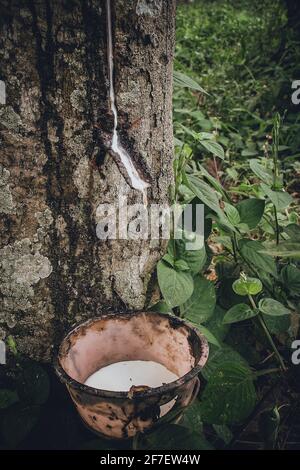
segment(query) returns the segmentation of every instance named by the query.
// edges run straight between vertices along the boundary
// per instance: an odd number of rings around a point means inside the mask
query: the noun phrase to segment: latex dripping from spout
[[[112,30],[111,5],[110,0],[106,0],[107,18],[107,54],[108,60],[109,82],[109,93],[111,110],[112,112],[114,121],[113,132],[110,149],[119,157],[121,163],[124,167],[130,181],[131,186],[142,193],[144,205],[147,205],[147,189],[150,185],[141,178],[130,156],[126,150],[121,144],[118,132],[118,113],[116,105],[114,86],[114,58],[113,53]]]

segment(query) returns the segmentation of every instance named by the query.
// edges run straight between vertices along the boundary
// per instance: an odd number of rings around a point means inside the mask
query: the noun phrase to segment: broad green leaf
[[[199,134],[198,132],[198,137],[200,141],[203,140],[213,140],[214,138],[214,134],[206,132],[200,132]]]
[[[251,159],[249,163],[251,169],[256,176],[265,183],[271,186],[273,182],[273,175],[272,171],[266,168],[256,159]]]
[[[193,293],[189,299],[182,306],[181,312],[184,317],[196,324],[200,324],[206,322],[213,314],[216,302],[216,295],[214,286],[212,282],[203,277],[197,276],[194,279],[194,289]]]
[[[200,170],[202,175],[206,178],[213,188],[221,194],[226,201],[227,198],[225,192],[222,185],[221,185],[219,181],[215,178],[200,164],[198,165]]]
[[[182,240],[178,240],[178,243],[176,243],[176,256],[181,259],[185,261],[189,267],[192,274],[194,275],[200,272],[204,266],[207,260],[205,245],[201,250],[185,250],[185,244]]]
[[[278,334],[287,332],[291,325],[291,316],[289,315],[275,316],[266,315],[262,314],[264,320],[271,334]]]
[[[174,138],[174,146],[179,147],[183,147],[184,143],[184,142],[179,139],[175,137]]]
[[[248,295],[257,295],[258,293],[262,291],[263,287],[261,281],[257,278],[248,277],[244,279],[242,278],[241,278],[237,280],[233,283],[232,287],[235,293],[241,296]]]
[[[208,342],[214,345],[219,348],[221,347],[220,343],[219,341],[211,331],[207,328],[200,324],[195,324],[195,325],[200,332],[201,333],[203,334]]]
[[[239,248],[242,256],[247,262],[256,267],[266,272],[271,274],[275,277],[277,277],[277,272],[275,260],[270,256],[266,254],[262,254],[263,249],[264,251],[264,246],[261,242],[254,240],[243,239],[239,241]]]
[[[181,72],[177,71],[173,71],[173,75],[174,85],[175,85],[192,89],[200,92],[206,94],[208,94],[197,82],[185,74]]]
[[[43,367],[36,363],[30,363],[25,366],[18,380],[17,387],[18,394],[21,401],[30,404],[37,404],[35,405],[43,404],[46,402],[49,396],[50,388],[50,384],[48,375]]]
[[[194,431],[195,432],[202,433],[203,429],[203,424],[201,419],[200,410],[200,403],[198,399],[194,399],[196,400],[189,406],[187,408],[184,412],[184,420],[183,424],[188,428]]]
[[[17,356],[18,354],[16,343],[14,338],[12,337],[14,336],[9,335],[6,342],[9,349],[14,356]]]
[[[168,247],[168,251],[172,257],[176,255],[176,259],[180,259],[185,261],[189,267],[192,274],[194,275],[200,272],[204,266],[207,260],[205,245],[199,250],[186,250],[186,241],[179,239],[177,240],[170,240]]]
[[[204,266],[207,260],[206,249],[205,251],[205,246],[200,250],[189,250],[185,251],[182,255],[182,259],[187,263],[190,269],[192,274],[194,275],[200,272]]]
[[[213,427],[219,438],[227,445],[230,443],[233,437],[233,433],[231,431],[228,426],[224,425],[220,425],[214,424]]]
[[[177,271],[171,267],[161,260],[158,264],[157,267],[158,282],[163,296],[166,301],[170,307],[174,307],[182,304],[192,295],[194,288],[194,284],[192,276],[189,272]]]
[[[214,372],[216,370],[224,364],[229,363],[236,364],[234,363],[240,364],[246,367],[248,367],[247,361],[235,350],[226,344],[222,344],[220,348],[211,345],[208,360],[204,367],[201,371],[201,375],[207,380],[209,381],[211,376]]]
[[[172,309],[168,306],[166,302],[162,301],[160,301],[155,304],[149,307],[149,310],[152,311],[163,313],[171,313]]]
[[[194,198],[195,196],[193,192],[184,184],[180,184],[178,190],[179,195],[183,198],[184,202],[187,203],[191,202]]]
[[[170,450],[168,449],[177,450],[211,450],[213,448],[207,441],[203,435],[181,425],[173,424],[169,424],[160,427],[154,432],[147,436],[147,450]]]
[[[241,364],[228,362],[224,364],[213,372],[203,393],[201,399],[201,414],[203,421],[212,424],[233,424],[240,423],[246,419],[254,408],[256,401],[256,397],[255,388],[253,382],[253,376],[250,369]]]
[[[168,253],[166,253],[163,257],[162,259],[168,264],[173,267],[174,267],[174,262],[175,262],[173,257]]]
[[[188,264],[185,260],[181,259],[175,261],[175,269],[179,271],[189,271],[190,269]]]
[[[264,213],[265,205],[265,201],[260,199],[253,198],[251,199],[246,199],[238,203],[237,207],[238,213],[239,211],[241,223],[245,223],[249,228],[251,230],[257,226],[261,219]]]
[[[280,275],[282,280],[282,282],[287,289],[288,289],[293,293],[300,293],[300,269],[292,265],[286,265],[281,271]]]
[[[3,415],[1,420],[0,427],[1,433],[5,441],[9,444],[14,447],[25,439],[25,438],[31,431],[37,423],[39,419],[41,407],[38,405],[24,405],[19,403],[6,409]]]
[[[265,194],[271,201],[279,212],[285,209],[293,202],[293,198],[292,197],[289,193],[282,191],[275,191],[265,184],[263,182],[260,186]]]
[[[7,408],[15,403],[19,400],[17,392],[12,390],[6,389],[0,389],[0,409],[2,409]]]
[[[298,259],[300,258],[300,243],[298,243],[286,241],[287,242],[281,242],[277,245],[273,244],[273,245],[262,246],[258,254],[260,255],[285,258]]]
[[[247,149],[247,148],[243,150],[242,149],[241,155],[245,157],[249,157],[256,156],[258,154],[257,150]]]
[[[300,242],[300,226],[296,224],[290,224],[284,228],[284,232],[286,232],[290,238],[291,241],[296,242]]]
[[[250,308],[247,304],[237,304],[227,311],[224,317],[223,322],[223,323],[227,324],[234,323],[246,320],[255,316],[258,314],[258,311],[254,311],[256,310]]]
[[[228,332],[231,326],[223,324],[223,319],[225,312],[219,305],[216,305],[214,312],[212,316],[208,321],[206,325],[206,326],[211,334],[213,334],[219,343],[223,341]],[[217,344],[211,341],[213,344]]]
[[[233,206],[232,205],[225,202],[224,205],[224,209],[229,221],[233,226],[237,226],[239,224],[240,220],[240,215],[237,209]]]
[[[225,157],[224,150],[222,146],[216,142],[212,140],[201,140],[200,142],[203,147],[209,152],[223,160],[225,159]]]
[[[203,181],[197,177],[192,175],[188,175],[187,178],[189,187],[198,198],[207,206],[215,212],[222,215],[222,212],[219,204],[219,200],[215,191],[207,184]]]
[[[266,315],[275,316],[289,315],[291,313],[289,309],[287,309],[284,305],[277,301],[271,298],[264,298],[259,301],[259,305],[258,306],[260,311]]]

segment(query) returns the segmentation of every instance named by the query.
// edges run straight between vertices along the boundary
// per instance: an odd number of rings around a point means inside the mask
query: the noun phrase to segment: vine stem
[[[132,446],[132,450],[138,450],[138,443],[139,437],[139,433],[138,433],[133,437]]]
[[[275,206],[274,207],[274,215],[275,223],[276,231],[275,229],[276,235],[276,245],[280,244],[279,243],[280,230],[279,225],[277,213],[277,210]]]
[[[280,372],[282,370],[279,368],[271,368],[267,369],[264,369],[257,371],[254,373],[255,377],[258,377],[274,373]]]
[[[257,317],[266,336],[277,358],[279,363],[282,370],[285,371],[287,370],[282,358],[276,346],[268,329],[260,313],[258,313]],[[248,295],[249,299],[252,306],[257,311],[257,307],[253,298],[249,293]]]

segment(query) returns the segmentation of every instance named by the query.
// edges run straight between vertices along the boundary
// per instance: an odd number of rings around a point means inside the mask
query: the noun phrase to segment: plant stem
[[[138,448],[138,442],[139,434],[137,433],[133,438],[132,444],[132,448],[133,450],[137,450]]]
[[[237,246],[236,240],[236,236],[234,232],[233,237],[234,238],[231,238],[232,245],[233,251],[233,253],[234,259],[237,264],[238,261],[237,254],[237,250],[236,246]]]
[[[277,358],[281,368],[283,371],[287,371],[285,366],[282,358],[277,348],[269,331],[265,323],[263,318],[260,313],[257,316],[257,317],[266,336]],[[249,293],[248,297],[252,306],[257,311],[257,307],[253,298]]]
[[[274,207],[274,212],[275,224],[276,240],[276,245],[280,244],[279,243],[280,230],[278,221],[277,210],[275,206]]]
[[[255,377],[258,377],[274,373],[280,372],[282,370],[279,368],[271,368],[267,369],[264,369],[257,371],[254,373]]]
[[[219,183],[220,183],[220,178],[218,172],[217,162],[215,157],[213,154],[214,170],[215,168],[216,177]]]

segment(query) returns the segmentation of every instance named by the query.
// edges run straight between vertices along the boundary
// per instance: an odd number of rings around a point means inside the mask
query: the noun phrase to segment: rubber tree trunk
[[[111,310],[137,309],[145,307],[154,293],[154,266],[166,247],[163,241],[101,240],[96,236],[97,208],[104,203],[116,203],[120,194],[128,195],[128,203],[140,203],[142,199],[140,192],[130,187],[125,173],[107,150],[112,132],[113,120],[110,108],[107,51],[106,1],[97,0],[40,0],[32,1],[0,0],[0,19],[0,78],[6,87],[6,99],[0,105],[0,125],[1,151],[0,184],[1,241],[0,256],[0,339],[11,335],[15,338],[19,351],[40,360],[50,360],[63,332],[72,323]],[[174,38],[175,0],[111,0],[115,64],[114,84],[119,117],[119,131],[123,145],[130,153],[141,175],[150,181],[148,196],[149,203],[167,203],[169,186],[172,180],[173,141],[171,108],[172,92],[172,66]]]

